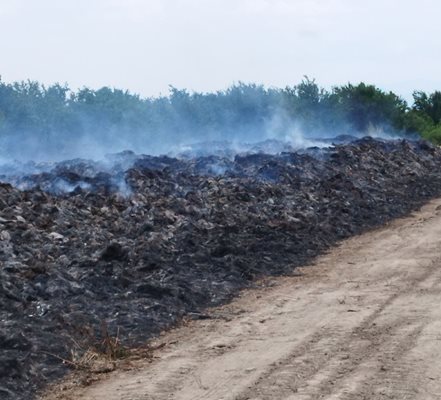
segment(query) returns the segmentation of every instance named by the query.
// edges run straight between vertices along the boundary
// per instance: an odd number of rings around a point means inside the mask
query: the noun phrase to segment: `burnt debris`
[[[274,155],[259,153],[238,155],[231,157],[221,155],[181,158],[140,156],[127,152],[114,156],[112,166],[104,169],[97,163],[80,160],[62,163],[42,171],[36,170],[26,176],[4,175],[0,191],[0,398],[31,399],[37,388],[62,375],[66,368],[57,357],[69,359],[70,350],[77,344],[86,344],[93,338],[100,338],[103,320],[112,336],[119,330],[119,337],[127,346],[140,344],[186,315],[198,315],[203,308],[227,301],[240,289],[250,285],[256,277],[292,273],[296,266],[303,265],[338,241],[406,214],[441,192],[441,150],[424,142],[382,141],[367,138],[325,149],[310,149],[299,153],[287,152]]]

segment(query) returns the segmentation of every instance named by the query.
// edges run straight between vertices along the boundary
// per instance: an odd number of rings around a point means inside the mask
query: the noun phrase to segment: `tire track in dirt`
[[[430,268],[410,283],[406,290],[392,294],[371,314],[359,325],[348,334],[344,329],[323,330],[315,334],[315,338],[310,339],[311,345],[304,347],[303,352],[296,351],[280,362],[276,368],[269,370],[261,376],[252,389],[242,394],[240,399],[267,398],[273,398],[284,399],[289,393],[295,393],[306,398],[316,399],[323,398],[323,394],[331,395],[338,389],[340,381],[344,381],[346,377],[362,364],[366,362],[366,353],[369,361],[380,354],[394,360],[411,347],[412,341],[422,330],[422,325],[412,326],[412,319],[409,315],[401,316],[390,325],[378,326],[375,322],[387,308],[391,306],[396,299],[413,291],[414,284],[425,281],[433,275],[434,270]],[[386,358],[380,365],[382,371],[386,371]],[[386,341],[382,332],[387,329]],[[306,385],[308,393],[301,390]],[[413,328],[408,334],[409,325]],[[315,380],[311,382],[314,376]]]

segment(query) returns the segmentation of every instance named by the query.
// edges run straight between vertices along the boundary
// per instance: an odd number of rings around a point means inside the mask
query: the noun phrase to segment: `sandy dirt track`
[[[384,228],[350,239],[317,260],[315,265],[296,270],[299,276],[269,280],[266,288],[245,291],[238,299],[226,306],[210,311],[211,319],[194,321],[161,336],[154,344],[161,347],[154,352],[153,360],[132,362],[133,368],[127,371],[117,370],[87,387],[77,387],[68,383],[52,390],[44,399],[131,400],[257,400],[278,399],[282,400],[311,399],[441,399],[441,198],[430,203],[412,216],[398,220]]]

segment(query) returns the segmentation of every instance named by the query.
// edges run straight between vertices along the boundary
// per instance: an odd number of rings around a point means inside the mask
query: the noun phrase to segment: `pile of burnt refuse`
[[[74,345],[86,346],[91,337],[101,339],[103,323],[109,335],[118,335],[125,346],[137,346],[185,316],[203,316],[204,308],[226,302],[240,289],[252,285],[256,278],[272,275],[292,274],[296,266],[304,265],[340,240],[409,213],[431,198],[441,194],[441,150],[425,142],[400,140],[388,141],[366,138],[322,149],[312,148],[299,152],[239,154],[233,157],[213,156],[172,158],[168,157],[138,156],[128,151],[111,156],[106,165],[82,160],[63,162],[26,176],[11,173],[0,178],[0,275],[0,399],[31,399],[38,389],[64,374],[68,368],[57,357],[68,359]]]

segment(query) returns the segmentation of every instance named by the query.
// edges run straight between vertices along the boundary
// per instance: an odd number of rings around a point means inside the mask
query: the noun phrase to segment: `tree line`
[[[67,85],[57,84],[46,86],[34,81],[7,83],[0,80],[0,138],[14,138],[18,141],[33,138],[42,143],[69,143],[87,135],[97,135],[104,141],[123,137],[135,144],[140,142],[149,143],[153,146],[174,141],[190,134],[192,140],[224,139],[233,140],[240,134],[241,141],[264,137],[268,130],[283,131],[291,123],[307,135],[328,137],[339,134],[366,133],[373,129],[379,129],[387,133],[406,135],[419,135],[437,144],[441,144],[441,91],[430,93],[419,91],[413,92],[413,103],[409,104],[399,96],[366,83],[348,84],[327,90],[320,87],[315,81],[306,77],[299,85],[283,88],[267,88],[261,85],[238,83],[225,90],[212,93],[199,93],[171,87],[168,95],[151,98],[144,98],[128,91],[107,87],[95,90],[86,87],[73,92]]]

